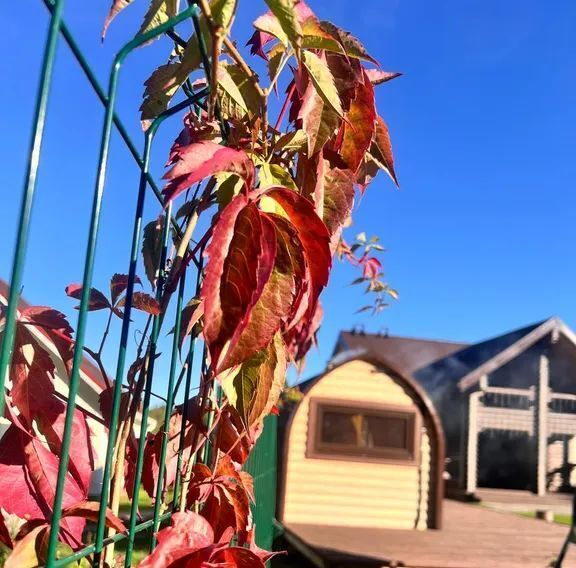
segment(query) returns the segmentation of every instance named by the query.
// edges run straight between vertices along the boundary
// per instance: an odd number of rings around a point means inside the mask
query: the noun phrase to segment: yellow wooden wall
[[[316,383],[306,395],[295,413],[287,440],[286,471],[283,514],[283,521],[288,524],[297,523],[408,529],[426,529],[430,494],[430,440],[422,420],[420,457],[418,465],[361,462],[329,459],[310,459],[306,457],[310,398],[341,399],[358,403],[377,403],[416,408],[413,400],[403,387],[390,377],[365,361],[351,361],[333,370]]]

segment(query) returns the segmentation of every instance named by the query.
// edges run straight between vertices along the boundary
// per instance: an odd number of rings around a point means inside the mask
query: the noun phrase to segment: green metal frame
[[[174,38],[173,27],[190,18],[197,33],[206,74],[210,74],[210,64],[199,24],[200,9],[190,0],[186,9],[160,26],[131,40],[115,56],[105,92],[63,20],[64,0],[42,0],[51,15],[41,74],[16,239],[5,324],[0,351],[0,390],[3,389],[10,365],[14,342],[16,318],[23,278],[31,216],[35,193],[57,45],[60,38],[64,39],[105,109],[96,178],[91,211],[83,278],[83,293],[80,301],[65,423],[46,563],[47,568],[63,567],[93,554],[94,565],[98,564],[101,553],[109,543],[127,540],[125,567],[131,566],[136,533],[151,529],[150,550],[156,545],[154,534],[162,522],[170,518],[174,510],[161,514],[162,500],[156,499],[152,519],[138,523],[138,496],[142,473],[148,414],[153,384],[155,349],[162,317],[153,317],[150,339],[152,353],[145,383],[133,500],[131,506],[128,532],[105,538],[105,515],[110,493],[110,484],[114,449],[118,434],[120,404],[125,370],[132,304],[145,198],[149,187],[165,210],[164,249],[157,267],[159,278],[157,298],[160,297],[170,226],[179,234],[181,230],[171,215],[171,208],[165,204],[161,193],[149,171],[151,148],[158,129],[166,119],[192,106],[205,108],[208,88],[195,92],[187,90],[188,98],[157,117],[145,133],[143,155],[139,153],[127,130],[114,111],[122,65],[133,50],[154,38],[166,33]],[[65,558],[56,557],[74,414],[79,384],[88,314],[89,296],[93,275],[103,196],[113,127],[117,130],[140,170],[139,188],[134,219],[128,271],[128,281],[112,399],[112,408],[95,542]],[[167,390],[164,429],[168,429],[176,392],[182,380],[175,380],[178,363],[178,341],[184,292],[184,279],[178,289],[175,328]],[[184,396],[186,409],[190,396],[195,345],[192,340],[188,354]],[[165,435],[161,449],[158,491],[162,487],[168,439]],[[180,477],[182,455],[180,451],[174,503],[178,502],[177,496],[182,484]],[[197,291],[201,280],[201,265],[198,265]],[[4,409],[4,397],[0,397],[0,415]]]

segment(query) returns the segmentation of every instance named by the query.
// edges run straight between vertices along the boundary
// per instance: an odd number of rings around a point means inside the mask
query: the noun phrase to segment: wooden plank
[[[515,515],[488,510],[479,506],[451,501],[444,501],[444,529],[424,531],[341,527],[290,524],[286,527],[325,558],[329,566],[331,558],[342,554],[355,555],[358,559],[379,558],[384,566],[391,563],[417,568],[544,568],[558,554],[567,533],[568,527]],[[576,555],[574,550],[570,550],[564,566],[576,566]]]

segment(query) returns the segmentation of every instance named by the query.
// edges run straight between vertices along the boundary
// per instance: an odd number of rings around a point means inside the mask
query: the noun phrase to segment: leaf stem
[[[288,93],[284,102],[281,110],[274,127],[274,130],[278,131],[289,105],[290,100],[295,92],[296,86],[295,82],[294,82]]]

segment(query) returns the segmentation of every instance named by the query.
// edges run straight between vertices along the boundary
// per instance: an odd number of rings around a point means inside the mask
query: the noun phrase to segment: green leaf
[[[228,30],[232,23],[235,13],[237,5],[237,0],[214,0],[210,6],[213,19],[217,26],[224,28],[224,30]]]
[[[281,62],[286,51],[285,45],[278,43],[272,47],[268,54],[268,64],[267,66],[269,79],[272,81],[276,75]],[[275,90],[277,85],[274,85]]]
[[[148,279],[154,288],[156,282],[158,265],[160,261],[162,246],[162,240],[161,236],[164,223],[164,215],[160,215],[157,220],[151,222],[146,225],[143,232],[142,251],[144,267]]]
[[[274,185],[280,185],[297,191],[298,189],[294,180],[289,172],[283,167],[277,164],[264,163],[259,170],[258,177],[261,188]]]
[[[234,196],[238,195],[244,185],[244,181],[241,177],[233,173],[225,172],[215,176],[217,184],[216,194],[218,203],[222,207],[228,204]]]
[[[179,0],[152,0],[152,1],[146,13],[142,24],[138,33],[140,35],[145,33],[157,27],[177,15],[179,8]]]
[[[199,68],[202,61],[197,36],[193,35],[188,41],[183,53],[181,61],[173,62],[160,66],[153,73],[145,82],[144,100],[140,108],[141,112],[141,119],[144,121],[153,119],[167,109],[171,100],[190,74]],[[231,4],[230,0],[217,0],[211,3],[211,10],[213,18],[218,21],[225,22],[232,17]],[[208,31],[205,19],[203,14],[200,18],[200,25],[208,52],[212,49],[211,35]]]
[[[286,363],[285,347],[280,334],[276,335],[268,347],[262,350],[235,369],[219,377],[223,389],[230,404],[237,410],[245,425],[249,427],[258,423],[268,414],[279,399],[285,381]]]
[[[274,146],[275,150],[294,150],[298,151],[303,149],[306,145],[308,139],[305,131],[300,129],[295,131],[286,133],[279,137]]]
[[[252,117],[259,112],[261,104],[261,99],[252,82],[242,69],[236,65],[222,63],[219,67],[218,71],[219,91],[221,108],[224,115],[233,118],[241,119],[247,115]]]
[[[315,87],[320,97],[341,117],[343,116],[343,111],[339,95],[335,85],[333,76],[325,60],[322,59],[313,52],[307,51],[303,53],[303,62],[310,75],[311,80]]]
[[[264,0],[276,18],[284,35],[292,45],[296,53],[298,53],[302,38],[302,29],[298,19],[296,8],[299,0]],[[282,41],[282,38],[278,38]]]

